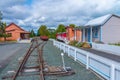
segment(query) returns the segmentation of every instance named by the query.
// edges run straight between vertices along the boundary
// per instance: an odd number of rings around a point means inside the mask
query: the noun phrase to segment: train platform
[[[71,67],[75,72],[75,74],[74,75],[66,76],[45,76],[45,80],[104,80],[98,76],[97,76],[91,71],[86,69],[85,66],[82,65],[77,62],[76,62],[65,54],[64,56],[65,64],[66,67]],[[61,51],[57,48],[54,46],[53,45],[52,41],[48,41],[46,45],[44,46],[43,51],[43,56],[45,64],[47,64],[53,66],[62,66],[62,61],[61,52],[63,51]],[[21,46],[24,46],[24,48],[19,49],[16,54],[17,55],[12,56],[12,60],[8,63],[8,65],[1,70],[0,75],[0,77],[1,79],[4,75],[8,74],[6,75],[10,75],[10,71],[16,70],[19,64],[19,59],[23,57],[28,49],[28,46],[31,44],[25,44]],[[33,75],[29,76],[19,76],[21,77],[17,79],[19,80],[40,80],[40,76],[38,75]],[[33,55],[29,60],[30,60],[29,64],[26,65],[33,65],[37,63],[32,63],[32,62],[35,58],[36,50],[35,52],[34,50]],[[9,80],[11,80],[10,78]]]
[[[119,55],[111,54],[111,53],[98,50],[93,49],[81,48],[80,49],[90,52],[99,56],[101,56],[114,61],[119,62],[120,62],[120,56]]]

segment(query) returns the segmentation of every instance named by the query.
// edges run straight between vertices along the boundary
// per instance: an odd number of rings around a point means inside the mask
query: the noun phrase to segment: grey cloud
[[[40,25],[44,24],[48,26],[49,27],[57,27],[59,23],[60,24],[64,24],[67,25],[72,23],[77,25],[81,25],[85,24],[88,20],[101,16],[106,14],[113,13],[120,14],[120,1],[118,0],[83,0],[34,0],[32,4],[30,5],[25,4],[26,0],[5,0],[1,3],[0,4],[0,10],[2,10],[4,14],[4,20],[8,21],[9,22],[14,22],[26,28],[27,29],[33,28],[37,29]],[[4,5],[8,5],[6,6],[4,8]]]

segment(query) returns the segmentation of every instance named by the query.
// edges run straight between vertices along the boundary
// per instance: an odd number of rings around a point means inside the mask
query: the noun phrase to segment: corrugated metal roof
[[[89,22],[84,25],[86,26],[97,26],[102,25],[113,15],[111,14],[107,14],[109,15],[102,16],[89,21],[87,21]]]

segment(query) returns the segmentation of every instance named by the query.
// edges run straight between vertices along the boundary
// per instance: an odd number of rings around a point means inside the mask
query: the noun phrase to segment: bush
[[[76,46],[76,44],[79,42],[77,41],[71,41],[70,40],[69,45]]]
[[[111,45],[120,46],[120,42],[116,43],[108,43]]]
[[[83,43],[84,42],[81,42],[77,44],[76,43],[76,47],[82,47]]]
[[[70,40],[69,45],[75,46],[79,48],[80,47],[87,48],[91,48],[92,46],[92,45],[86,42],[79,42],[78,44],[78,41],[71,41]]]
[[[83,49],[84,48],[91,48],[92,47],[89,43],[85,42],[82,44]]]

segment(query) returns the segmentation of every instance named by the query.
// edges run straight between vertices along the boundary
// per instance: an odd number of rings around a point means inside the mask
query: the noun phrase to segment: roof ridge
[[[93,19],[89,21],[84,25],[87,26],[95,26],[102,25],[108,21],[112,16],[115,16],[120,18],[120,16],[119,16],[115,14],[106,14],[108,15],[104,15]]]
[[[29,32],[23,29],[19,26],[16,24],[12,22],[13,23],[11,23],[7,26],[5,27],[7,28],[12,25],[14,25],[20,29],[26,32]]]

